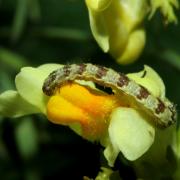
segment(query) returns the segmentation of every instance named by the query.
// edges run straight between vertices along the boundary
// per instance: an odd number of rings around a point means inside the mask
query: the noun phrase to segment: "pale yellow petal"
[[[35,113],[39,113],[40,111],[35,107],[30,104],[21,97],[17,91],[12,90],[8,90],[1,94],[0,95],[0,115],[4,116],[5,117],[18,117],[26,115]]]
[[[64,66],[65,65],[53,63],[49,63],[47,64],[40,65],[40,66],[36,68],[38,69],[42,71],[44,72],[42,73],[45,73],[47,77],[52,71],[53,71]]]
[[[37,67],[39,68],[26,67],[22,68],[20,73],[17,75],[15,79],[16,87],[18,91],[22,98],[24,98],[27,102],[36,107],[43,113],[46,113],[46,105],[48,98],[48,97],[43,94],[42,87],[45,79],[52,71],[57,69],[63,65],[55,64],[44,64],[44,65]]]
[[[145,153],[153,143],[155,134],[155,130],[152,125],[150,125],[144,117],[137,111],[131,108],[121,108],[123,107],[115,109],[111,115],[111,119],[109,127],[109,134],[110,140],[114,149],[117,151],[117,149],[122,152],[122,153],[128,160],[132,160],[132,161],[137,159]]]
[[[144,48],[145,43],[146,39],[145,30],[143,29],[138,29],[134,31],[129,35],[129,39],[126,47],[122,54],[118,57],[115,57],[118,63],[123,64],[128,64],[134,62],[140,55]]]
[[[109,36],[107,27],[105,18],[102,13],[97,13],[88,8],[90,24],[91,30],[94,37],[97,42],[104,52],[107,52],[109,49]]]
[[[88,7],[93,10],[96,11],[101,11],[105,9],[109,6],[112,1],[113,0],[86,0],[87,7]]]

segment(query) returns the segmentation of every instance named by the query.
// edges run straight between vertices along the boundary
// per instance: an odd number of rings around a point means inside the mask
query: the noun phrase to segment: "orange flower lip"
[[[54,123],[65,125],[69,125],[73,123],[80,123],[82,130],[82,136],[88,139],[99,139],[106,131],[107,127],[109,123],[108,117],[112,110],[116,107],[120,106],[120,102],[119,102],[115,95],[109,95],[96,90],[93,90],[77,84],[75,83],[69,83],[59,88],[55,95],[50,98],[47,107],[47,111],[48,119]]]

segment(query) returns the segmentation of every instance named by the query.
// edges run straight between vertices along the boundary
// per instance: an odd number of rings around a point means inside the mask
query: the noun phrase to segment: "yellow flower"
[[[173,6],[178,7],[178,3],[177,0],[150,0],[150,7],[147,0],[86,0],[86,4],[88,9],[89,14],[90,26],[94,37],[97,42],[104,52],[108,52],[115,58],[118,63],[122,64],[126,64],[134,62],[140,55],[144,47],[146,39],[145,30],[143,26],[143,21],[147,14],[151,11],[150,18],[155,13],[156,9],[160,8],[162,12],[165,17],[167,22],[175,22],[177,21],[173,11]]]
[[[145,41],[145,32],[142,26],[142,21],[146,13],[145,8],[146,10],[144,1],[136,1],[132,2],[128,1],[108,0],[97,0],[95,4],[93,0],[86,0],[87,7],[88,7],[90,23],[91,29],[94,37],[104,52],[109,52],[118,62],[122,64],[126,64],[132,62],[139,57],[140,54],[144,47]]]
[[[109,123],[109,115],[114,108],[120,106],[120,103],[116,97],[112,95],[106,95],[108,94],[103,95],[97,91],[88,89],[78,84],[72,83],[74,84],[68,84],[61,87],[59,91],[53,96],[49,100],[47,107],[47,113],[48,119],[55,123],[66,125],[76,123],[80,123],[82,130],[81,135],[86,138],[90,140],[99,140],[105,135],[107,127]]]
[[[78,134],[84,138],[91,141],[98,141],[105,147],[104,154],[110,166],[113,166],[115,160],[120,151],[129,160],[135,160],[145,153],[153,143],[155,134],[155,127],[148,122],[151,121],[150,117],[143,116],[140,109],[136,109],[133,105],[126,105],[120,100],[116,94],[110,95],[96,88],[93,82],[75,81],[71,83],[68,83],[60,87],[57,90],[55,94],[49,97],[42,93],[42,88],[44,81],[50,72],[63,66],[56,64],[46,64],[36,68],[28,67],[22,68],[20,73],[17,75],[15,80],[17,91],[12,90],[6,91],[0,95],[0,114],[4,116],[13,117],[18,117],[34,113],[43,113],[51,122],[62,125],[67,125]],[[165,98],[165,88],[161,79],[158,75],[152,68],[145,66],[146,76],[143,78],[144,71],[137,73],[128,74],[127,76],[148,89],[154,96],[158,97]]]

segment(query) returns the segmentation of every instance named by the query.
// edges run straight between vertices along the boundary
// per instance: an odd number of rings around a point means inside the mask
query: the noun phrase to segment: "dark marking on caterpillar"
[[[101,78],[106,75],[107,71],[108,71],[107,68],[106,68],[102,66],[98,66],[98,70],[96,74],[97,79],[98,78]]]
[[[144,86],[140,85],[133,80],[128,78],[125,74],[117,72],[109,68],[104,67],[91,64],[73,64],[71,65],[64,65],[63,67],[56,70],[51,73],[45,80],[42,88],[44,93],[49,96],[52,96],[56,91],[61,86],[65,83],[70,81],[79,80],[92,81],[102,86],[111,88],[114,92],[123,96],[127,96],[131,100],[137,104],[136,108],[138,108],[150,115],[155,122],[159,127],[167,127],[171,124],[175,123],[177,116],[176,109],[173,103],[170,102],[167,98],[161,99],[152,95]],[[142,76],[143,78],[147,73],[145,70]]]
[[[67,65],[63,67],[64,75],[65,76],[69,76],[70,72],[70,65]]]
[[[163,102],[159,99],[157,100],[159,101],[157,107],[155,111],[157,114],[162,113],[164,112],[165,108],[165,106]]]
[[[78,74],[80,74],[80,75],[84,72],[86,68],[86,64],[80,64],[79,67]]]
[[[150,94],[146,88],[140,85],[141,89],[140,87],[139,94],[137,96],[138,99],[146,99]]]
[[[120,76],[119,77],[117,84],[119,87],[127,86],[129,82],[129,78],[125,75],[123,73],[119,73]]]

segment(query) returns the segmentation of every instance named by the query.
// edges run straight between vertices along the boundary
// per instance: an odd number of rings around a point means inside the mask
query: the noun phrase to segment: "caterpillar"
[[[161,99],[152,95],[147,89],[133,80],[129,78],[123,73],[117,72],[112,69],[97,65],[92,64],[88,63],[86,64],[79,64],[65,65],[58,69],[52,72],[45,80],[42,89],[47,96],[51,96],[55,93],[56,89],[66,82],[77,80],[93,81],[98,84],[106,87],[110,87],[116,93],[123,97],[127,98],[131,101],[135,102],[136,106],[143,110],[153,117],[154,122],[160,127],[167,127],[176,122],[177,115],[175,105],[168,100],[167,98]]]

